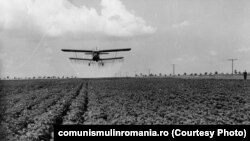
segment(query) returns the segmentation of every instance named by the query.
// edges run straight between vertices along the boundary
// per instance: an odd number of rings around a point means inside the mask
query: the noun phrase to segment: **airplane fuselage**
[[[98,62],[100,59],[99,53],[93,53],[93,59],[92,57],[93,61],[94,61]]]

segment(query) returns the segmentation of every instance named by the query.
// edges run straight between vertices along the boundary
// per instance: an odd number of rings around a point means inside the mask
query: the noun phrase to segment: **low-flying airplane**
[[[76,55],[76,57],[74,58],[68,58],[71,60],[76,60],[89,61],[89,66],[90,66],[92,62],[97,62],[103,66],[104,66],[104,61],[113,60],[121,60],[125,57],[121,57],[105,58],[101,58],[100,55],[109,54],[110,52],[114,52],[129,51],[132,49],[130,48],[124,48],[122,49],[115,49],[99,50],[84,50],[68,49],[62,49],[63,52],[74,52]],[[77,53],[85,53],[85,55],[92,55],[92,58],[91,59],[85,58],[78,58],[77,55]]]

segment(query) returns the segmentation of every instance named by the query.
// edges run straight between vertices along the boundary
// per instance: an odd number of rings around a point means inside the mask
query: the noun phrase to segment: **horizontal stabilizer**
[[[83,54],[88,55],[93,55],[93,53],[91,52],[86,52]]]

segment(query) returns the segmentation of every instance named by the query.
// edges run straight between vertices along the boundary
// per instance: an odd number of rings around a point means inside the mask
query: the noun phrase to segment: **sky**
[[[227,59],[234,58],[238,59],[234,64],[234,69],[241,71],[250,71],[250,1],[246,0],[188,0],[86,0],[0,0],[0,76],[5,77],[60,76],[97,77],[107,77],[123,75],[133,76],[140,73],[168,74],[172,73],[172,64],[175,64],[175,73],[192,73],[217,72],[231,73],[231,62]],[[66,53],[61,51],[61,49],[87,49],[91,50],[96,49],[131,48],[131,52],[122,52],[100,57],[104,57],[124,56],[124,61],[105,63],[104,68],[97,65],[88,66],[88,63],[71,61],[67,58],[76,56],[74,53]],[[83,54],[76,54],[80,57],[90,57]]]

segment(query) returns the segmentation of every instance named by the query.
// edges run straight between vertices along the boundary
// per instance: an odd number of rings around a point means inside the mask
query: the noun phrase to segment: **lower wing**
[[[116,57],[112,58],[104,58],[100,59],[101,61],[110,60],[119,60],[125,58],[123,57]]]
[[[71,60],[77,60],[90,61],[94,61],[92,59],[80,58],[68,58]]]

